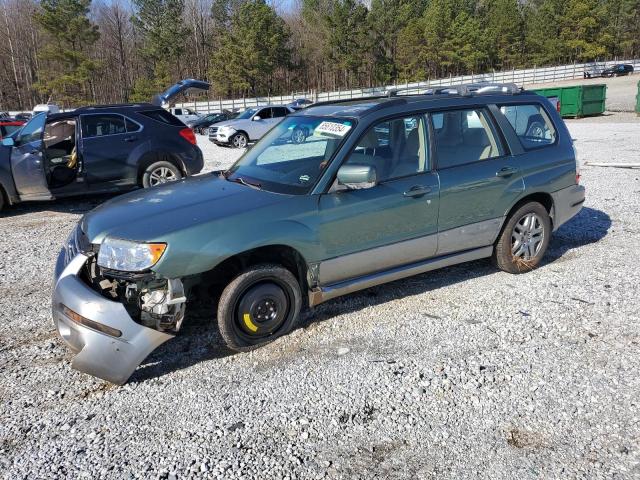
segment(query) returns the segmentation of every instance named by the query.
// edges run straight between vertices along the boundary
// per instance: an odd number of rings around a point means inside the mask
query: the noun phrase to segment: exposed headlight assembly
[[[99,266],[113,270],[132,272],[138,272],[146,270],[154,266],[161,258],[167,246],[165,243],[143,243],[115,238],[106,237],[100,247],[97,262]]]
[[[218,129],[219,134],[220,133],[224,133],[227,134],[232,133],[236,131],[235,128],[234,128],[230,126],[223,126]]]

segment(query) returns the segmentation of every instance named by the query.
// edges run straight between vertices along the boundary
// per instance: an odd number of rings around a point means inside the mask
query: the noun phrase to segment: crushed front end
[[[132,273],[105,269],[97,265],[97,253],[99,246],[90,244],[78,226],[60,253],[56,265],[52,302],[53,320],[61,337],[76,355],[71,362],[73,368],[116,384],[124,384],[136,368],[155,348],[173,337],[180,328],[185,315],[186,297],[181,279],[161,279],[151,271]]]

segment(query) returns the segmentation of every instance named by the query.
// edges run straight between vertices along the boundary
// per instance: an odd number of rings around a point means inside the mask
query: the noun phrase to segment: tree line
[[[365,0],[285,0],[281,3],[253,0],[0,0],[0,67],[0,109],[30,109],[34,104],[52,101],[67,106],[95,103],[145,101],[177,80],[189,77],[208,80],[214,85],[210,97],[268,96],[299,91],[345,89],[515,68],[592,61],[605,58],[640,58],[640,0]]]

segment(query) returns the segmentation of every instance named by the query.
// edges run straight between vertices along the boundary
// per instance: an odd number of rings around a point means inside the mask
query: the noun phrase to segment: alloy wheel
[[[527,213],[515,224],[512,233],[512,253],[514,257],[524,260],[531,260],[539,253],[544,241],[544,225],[541,218],[535,213]]]
[[[234,147],[239,148],[245,148],[247,144],[247,138],[242,134],[238,134],[233,137],[232,142]]]
[[[167,167],[159,167],[151,172],[149,179],[150,186],[154,186],[170,182],[177,180],[177,177],[173,171]]]

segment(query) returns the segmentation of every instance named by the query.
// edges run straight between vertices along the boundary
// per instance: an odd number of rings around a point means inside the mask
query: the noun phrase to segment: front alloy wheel
[[[244,148],[247,146],[248,142],[248,138],[245,134],[240,132],[236,134],[232,137],[231,142],[234,148]]]

